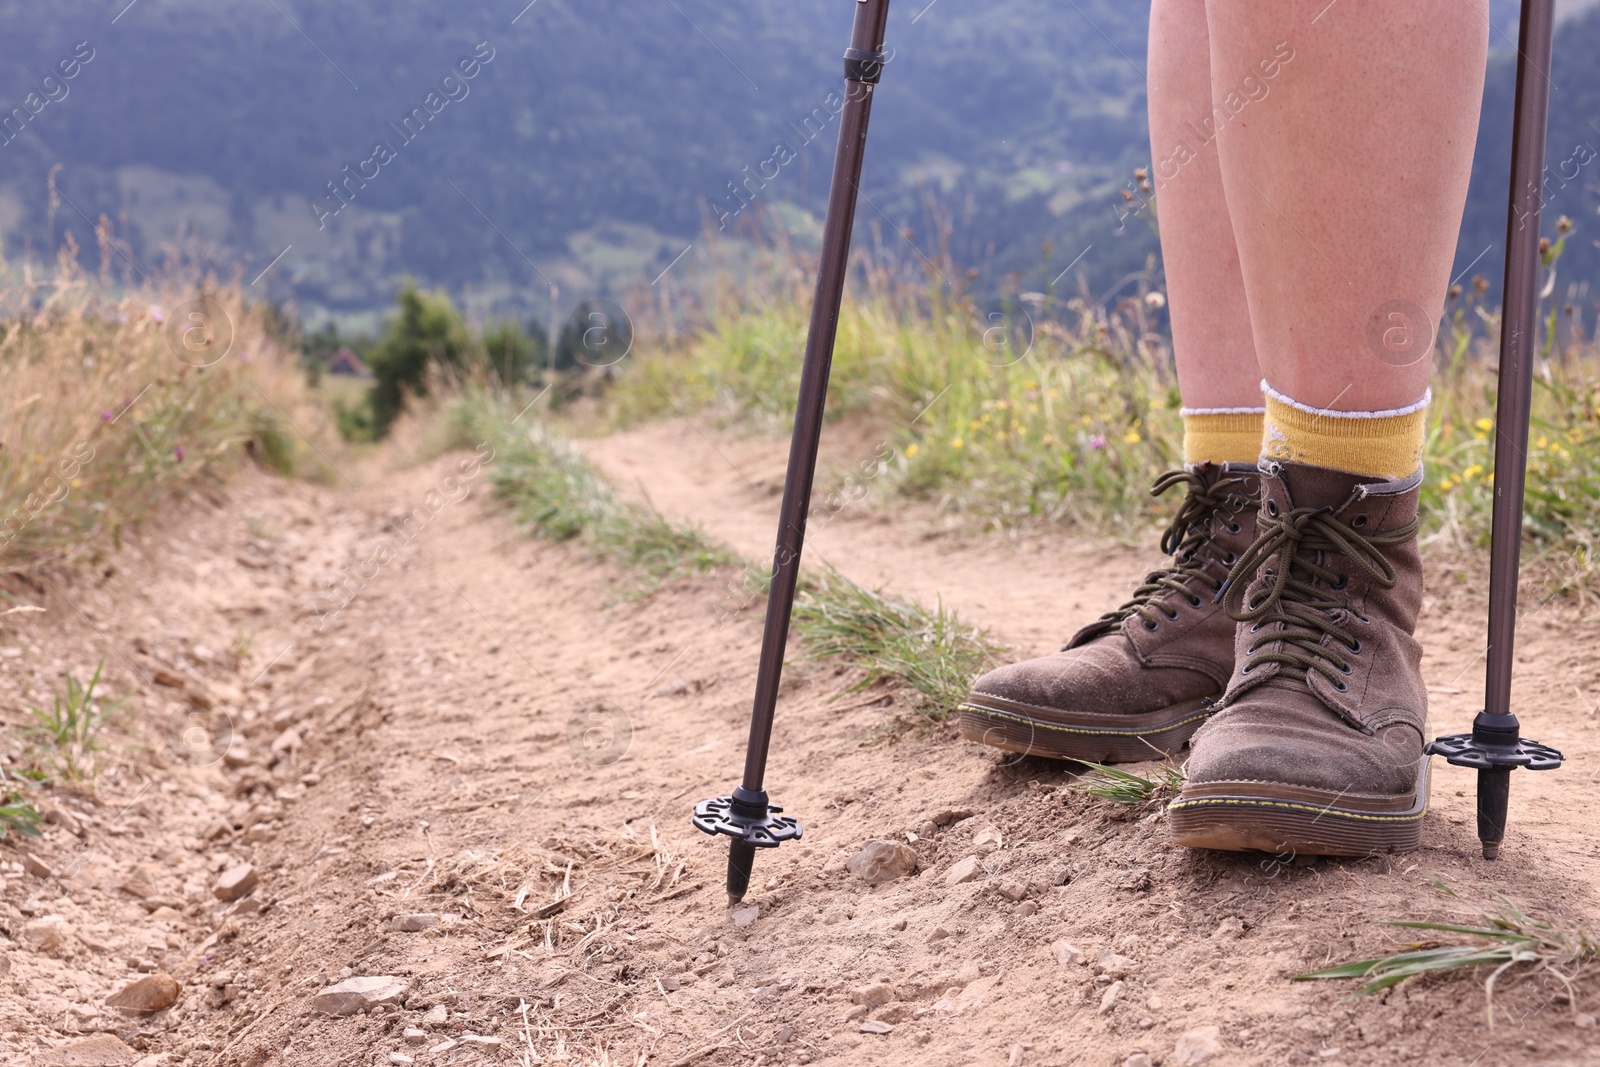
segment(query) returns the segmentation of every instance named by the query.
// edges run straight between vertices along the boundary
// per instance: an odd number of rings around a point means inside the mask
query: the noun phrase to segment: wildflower
[[[902,452],[906,459],[913,459],[920,451],[919,445],[914,442],[907,445]]]
[[[1094,434],[1089,438],[1088,443],[1089,447],[1093,450],[1103,450],[1107,445],[1107,439],[1102,434]]]
[[[1463,479],[1469,481],[1482,474],[1486,468],[1481,464],[1474,463],[1470,465],[1462,471],[1461,475]]]
[[[1573,221],[1566,215],[1562,215],[1558,218],[1556,230],[1561,234],[1565,234],[1573,228]]]
[[[152,304],[149,309],[150,316],[153,321],[159,324],[164,322],[164,314],[160,306]]]
[[[964,441],[962,437],[957,436],[957,437],[951,439],[951,447],[958,450],[964,448]]]
[[[81,479],[75,478],[70,481],[71,487],[75,489],[80,488],[82,483]]]
[[[174,456],[177,462],[182,462],[184,459],[186,454],[182,445],[176,445],[174,448]]]
[[[1144,300],[1145,304],[1150,308],[1157,309],[1164,307],[1166,300],[1163,294],[1157,291],[1151,291],[1145,295]]]
[[[1137,444],[1143,439],[1137,430],[1129,430],[1124,436],[1125,442],[1129,444]]]
[[[102,422],[109,423],[113,416],[111,411],[107,410],[103,410],[100,415]]]
[[[1488,433],[1493,427],[1493,421],[1486,417],[1478,419],[1475,424],[1478,429]]]

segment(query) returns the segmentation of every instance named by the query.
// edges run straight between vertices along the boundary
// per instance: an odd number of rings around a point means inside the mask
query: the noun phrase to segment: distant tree
[[[465,324],[448,296],[442,292],[422,293],[408,277],[398,297],[398,314],[371,352],[368,363],[376,381],[369,394],[374,435],[383,438],[403,409],[407,393],[426,396],[428,371],[434,367],[459,368],[466,363],[470,350],[470,340]]]
[[[500,320],[486,325],[482,337],[485,361],[502,385],[511,385],[529,380],[530,374],[543,370],[548,360],[548,344],[542,328],[535,320],[532,325],[539,331],[530,335],[515,320]]]

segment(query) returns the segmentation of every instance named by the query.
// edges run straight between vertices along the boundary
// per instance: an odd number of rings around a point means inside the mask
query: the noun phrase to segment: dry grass
[[[0,286],[0,559],[12,572],[83,560],[117,540],[122,529],[147,517],[176,490],[213,479],[250,458],[282,473],[297,472],[325,479],[334,475],[326,454],[336,437],[320,407],[306,394],[294,354],[280,346],[265,308],[246,304],[238,286],[206,286],[213,325],[210,349],[193,346],[207,337],[202,323],[186,315],[198,292],[178,285],[113,298],[68,265],[55,279]],[[229,328],[233,339],[222,352]]]

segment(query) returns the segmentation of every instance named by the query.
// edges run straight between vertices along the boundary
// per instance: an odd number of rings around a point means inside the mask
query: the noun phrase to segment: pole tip
[[[735,907],[741,902],[744,897],[744,892],[735,893],[730,891],[727,895],[728,899],[728,905],[730,908]]]
[[[1482,851],[1484,859],[1489,860],[1496,860],[1499,855],[1499,842],[1493,843],[1485,842],[1482,847]]]

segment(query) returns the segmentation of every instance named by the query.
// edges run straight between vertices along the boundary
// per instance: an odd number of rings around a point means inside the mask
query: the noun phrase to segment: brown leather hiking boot
[[[1230,616],[1238,621],[1235,672],[1227,692],[1194,740],[1186,784],[1168,809],[1174,841],[1193,847],[1317,855],[1364,855],[1416,848],[1428,792],[1425,744],[1426,692],[1420,671],[1421,648],[1413,636],[1422,597],[1422,574],[1416,540],[1420,474],[1396,483],[1293,463],[1263,463],[1258,537],[1233,568],[1223,599]]]
[[[1128,762],[1156,758],[1180,748],[1210,712],[1209,704],[1223,692],[1233,667],[1235,625],[1215,598],[1230,568],[1254,540],[1258,473],[1252,464],[1208,465],[1165,473],[1152,487],[1153,496],[1183,484],[1188,491],[1161,543],[1172,565],[1149,573],[1128,602],[1082,629],[1057,653],[996,669],[980,677],[960,709],[959,725],[962,737],[1024,754],[1099,762]]]

